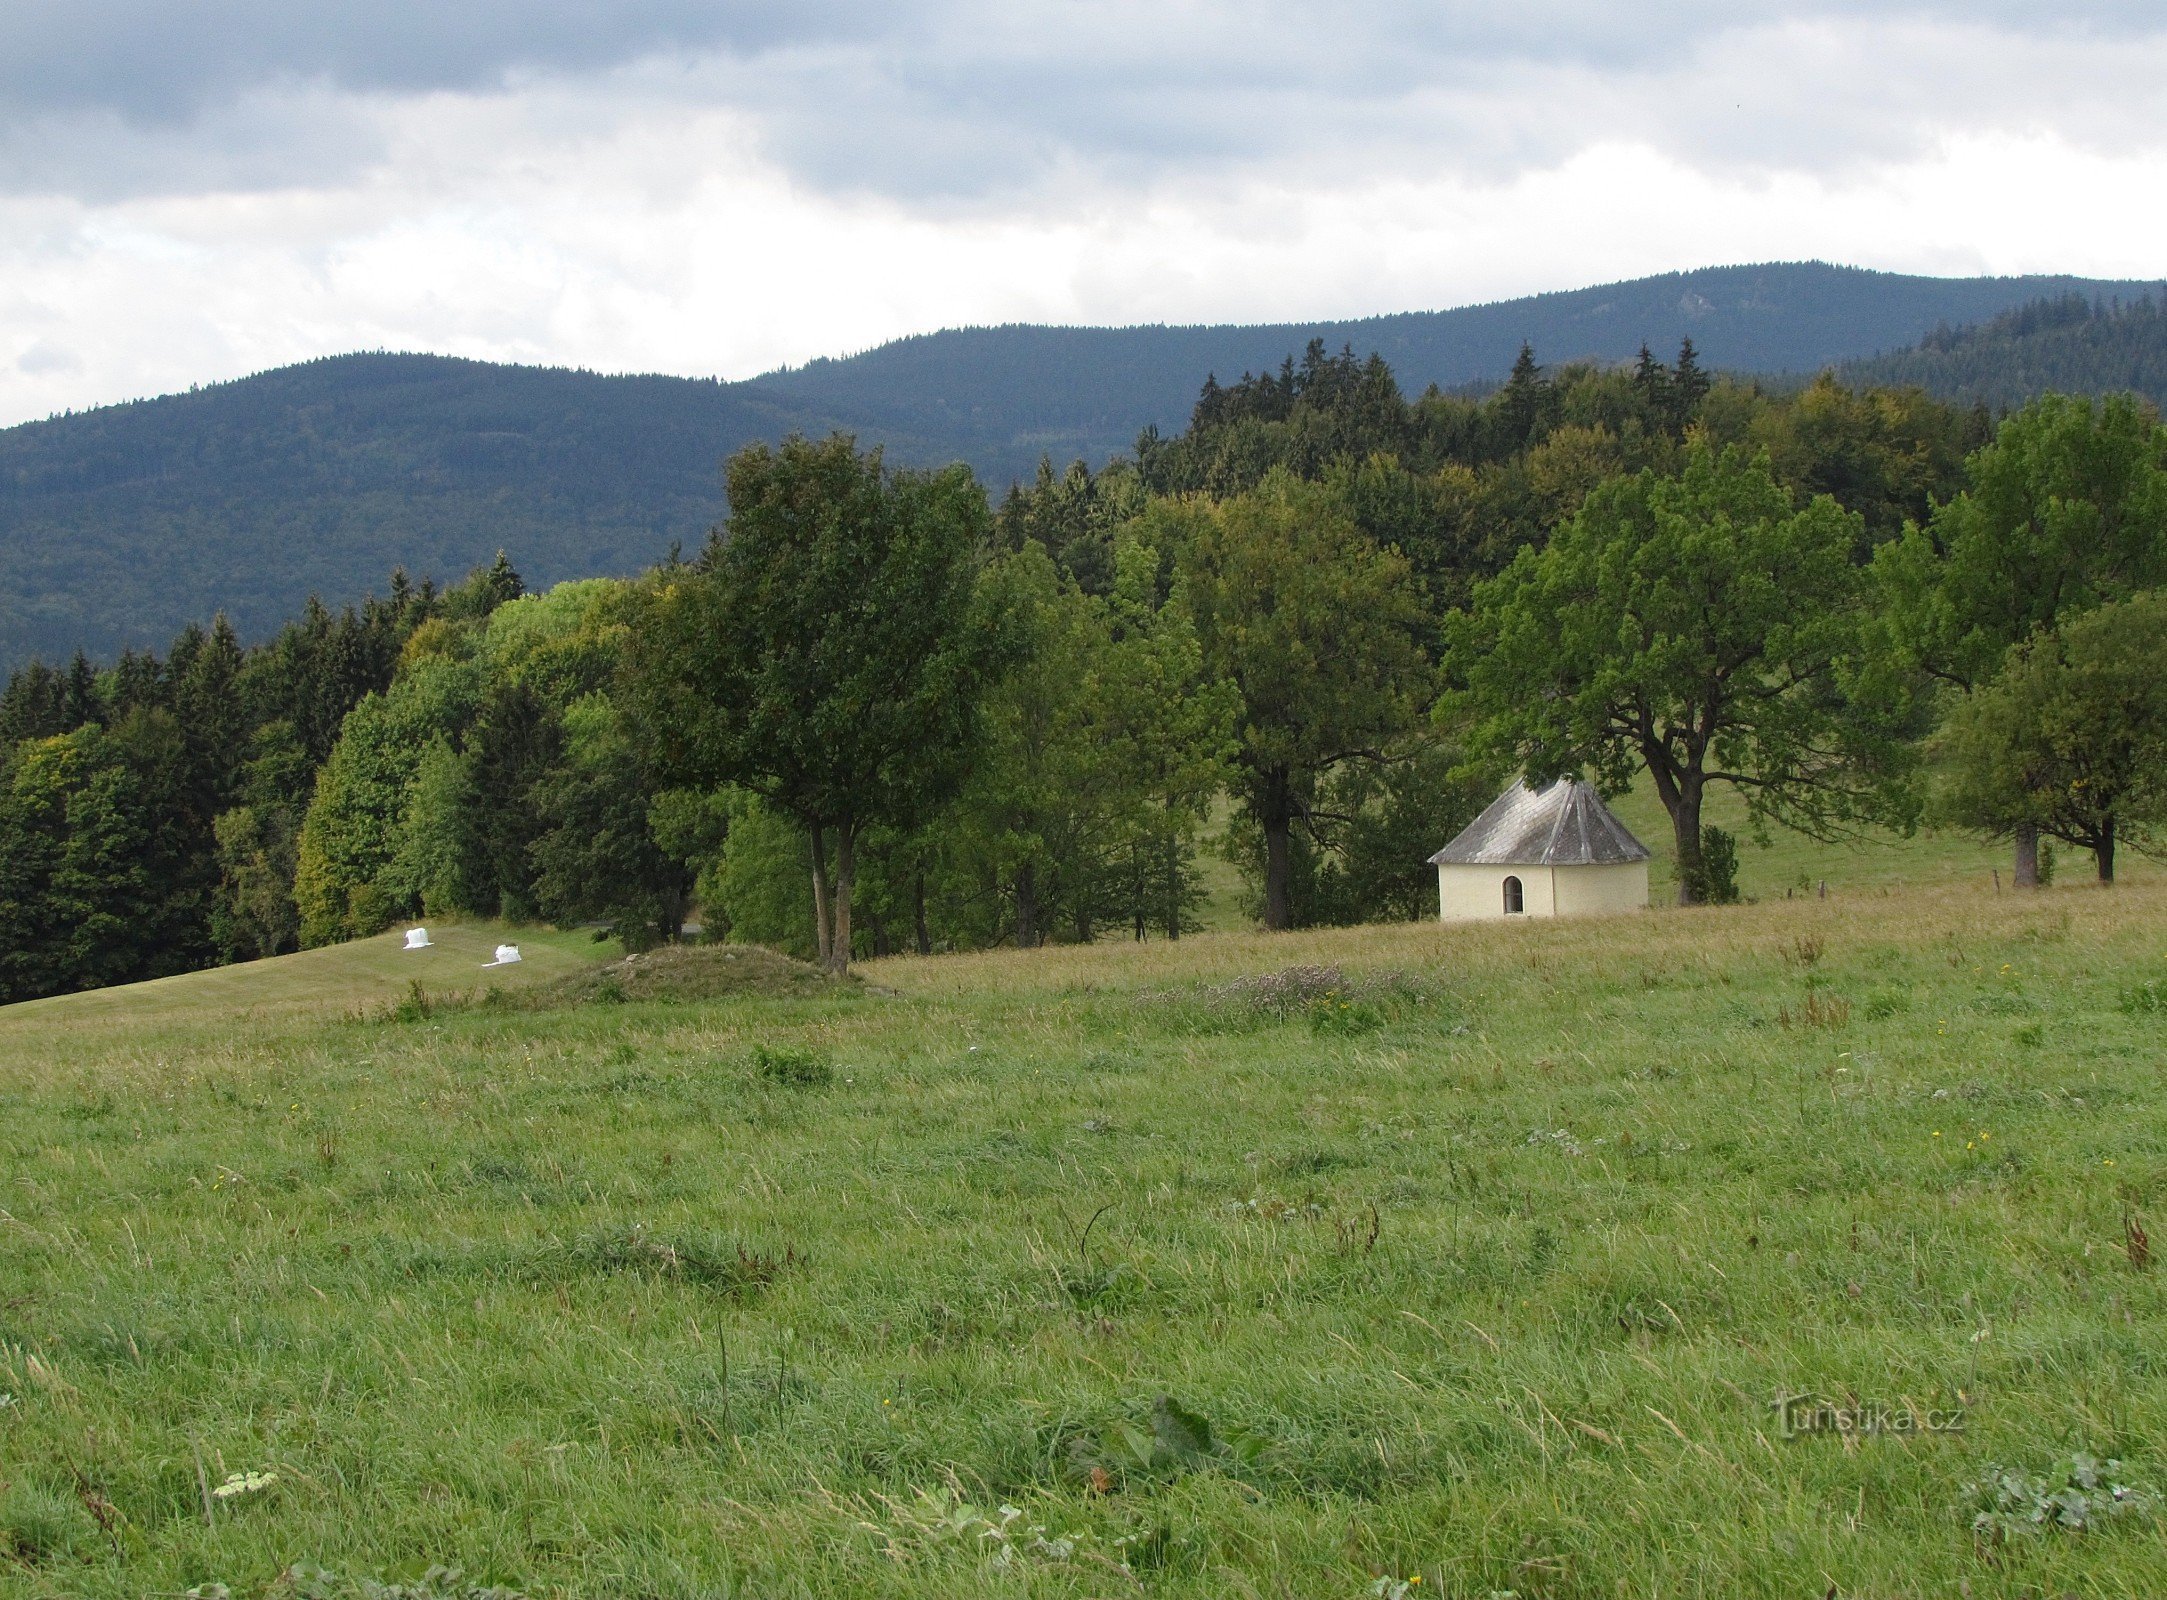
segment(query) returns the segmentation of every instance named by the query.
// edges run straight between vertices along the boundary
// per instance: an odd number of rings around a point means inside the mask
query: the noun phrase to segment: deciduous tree
[[[738,452],[725,469],[731,516],[695,567],[662,573],[631,647],[627,685],[662,772],[695,788],[737,783],[758,793],[808,830],[821,955],[836,971],[848,967],[857,840],[873,824],[909,826],[953,793],[978,734],[978,700],[1004,645],[977,602],[977,578],[991,523],[983,491],[962,466],[928,474],[888,470],[878,451],[862,456],[848,435],[816,443],[794,436],[776,450],[760,444]],[[829,845],[835,852],[833,905],[827,892]]]
[[[2167,819],[2167,595],[2151,594],[2095,608],[2053,632],[2042,631],[2011,651],[2001,673],[1955,707],[1939,741],[1947,769],[1939,801],[1943,815],[1960,824],[2003,837],[2026,823],[2042,834],[2094,852],[2100,882],[2113,882],[2118,843],[2146,846],[2149,826]]]
[[[1193,502],[1180,568],[1207,674],[1232,684],[1240,703],[1234,762],[1241,801],[1263,834],[1265,849],[1264,921],[1272,929],[1291,927],[1289,880],[1291,829],[1310,815],[1320,782],[1347,761],[1383,759],[1387,746],[1410,726],[1433,685],[1430,665],[1418,641],[1426,619],[1405,559],[1364,536],[1340,501],[1324,488],[1276,471],[1255,491],[1219,504]]]
[[[1710,784],[1728,784],[1743,795],[1752,814],[1819,831],[1896,802],[1888,781],[1902,763],[1902,748],[1871,712],[1844,699],[1845,669],[1858,637],[1864,579],[1851,559],[1858,521],[1825,496],[1798,507],[1771,475],[1765,458],[1694,445],[1675,478],[1649,471],[1599,487],[1544,548],[1524,550],[1501,576],[1477,588],[1473,611],[1452,623],[1447,667],[1458,687],[1439,708],[1448,719],[1467,721],[1473,752],[1523,767],[1533,783],[1588,769],[1607,792],[1622,791],[1643,768],[1673,822],[1681,904],[1702,899],[1702,807]]]
[[[2167,582],[2167,431],[2137,398],[2047,395],[2005,420],[1993,441],[1967,459],[1968,488],[1876,553],[1873,570],[1879,597],[1879,655],[1894,671],[1919,673],[1958,694],[1969,694],[1998,671],[2012,646],[2093,606]],[[2027,821],[2015,825],[2017,883],[2037,883],[2036,834]]]

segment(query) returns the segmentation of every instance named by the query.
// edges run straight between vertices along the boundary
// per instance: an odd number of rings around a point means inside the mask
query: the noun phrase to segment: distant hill
[[[694,546],[721,512],[718,463],[747,440],[844,427],[908,464],[967,460],[997,488],[1032,470],[1041,455],[1099,461],[1128,447],[1143,426],[1181,427],[1204,378],[1272,367],[1314,338],[1384,354],[1408,389],[1500,378],[1525,340],[1547,361],[1630,358],[1644,340],[1666,354],[1689,334],[1711,367],[1767,372],[1803,371],[1908,345],[1939,327],[1978,322],[2041,296],[2134,297],[2148,286],[2059,277],[1932,280],[1810,263],[1710,269],[1473,307],[1329,323],[1108,329],[1025,326],[953,330],[735,383],[504,366],[420,355],[361,354],[320,360],[205,389],[0,430],[0,668],[30,657],[164,646],[179,626],[224,608],[246,637],[264,635],[314,591],[336,599],[379,585],[393,565],[449,579],[506,548],[530,582],[637,570],[678,541]]]
[[[2010,410],[2048,391],[2093,393],[2132,391],[2167,406],[2167,302],[2147,295],[2134,301],[2104,302],[2078,293],[2035,300],[1972,327],[1939,327],[1910,348],[1842,365],[1841,376],[1857,384],[1915,385],[1952,400]]]

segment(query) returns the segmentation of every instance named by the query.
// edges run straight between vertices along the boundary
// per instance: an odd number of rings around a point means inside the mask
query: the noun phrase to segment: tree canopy
[[[2094,853],[2099,881],[2113,882],[2118,845],[2149,846],[2151,827],[2167,819],[2167,594],[2154,593],[2098,607],[2055,631],[2038,633],[2010,650],[2000,674],[1956,705],[1938,744],[1945,764],[1938,808],[1947,821],[2004,836],[2022,825]]]
[[[872,825],[908,826],[955,791],[979,731],[980,694],[1002,655],[1003,639],[978,604],[978,577],[991,529],[984,494],[965,467],[930,474],[890,471],[877,451],[861,455],[847,434],[816,442],[793,436],[778,449],[753,445],[732,457],[725,471],[732,513],[694,567],[665,570],[654,584],[630,653],[630,682],[661,771],[693,787],[732,783],[754,791],[809,831],[821,954],[838,969],[849,962],[856,844]],[[831,833],[837,851],[831,912],[826,846]]]
[[[1429,695],[1432,671],[1420,644],[1425,618],[1403,556],[1370,540],[1330,492],[1282,473],[1221,504],[1194,502],[1180,571],[1207,669],[1231,685],[1240,707],[1235,736],[1237,791],[1265,841],[1264,924],[1277,930],[1292,925],[1288,894],[1292,826],[1313,814],[1321,781],[1346,762],[1383,760],[1388,747],[1409,729]]]
[[[1524,769],[1536,783],[1587,769],[1610,793],[1624,789],[1643,766],[1673,823],[1681,904],[1702,899],[1702,805],[1709,784],[1724,783],[1741,793],[1753,815],[1815,830],[1887,805],[1900,748],[1863,708],[1845,702],[1845,667],[1856,650],[1864,585],[1852,558],[1859,520],[1824,495],[1797,506],[1761,456],[1695,444],[1675,477],[1649,470],[1602,485],[1545,546],[1525,548],[1505,572],[1476,589],[1472,611],[1451,621],[1447,668],[1455,686],[1440,708],[1449,719],[1466,721],[1474,749]]]

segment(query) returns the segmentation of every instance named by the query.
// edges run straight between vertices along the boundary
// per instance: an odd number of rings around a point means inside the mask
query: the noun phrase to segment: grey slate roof
[[[1603,802],[1593,787],[1582,780],[1560,779],[1539,793],[1517,781],[1458,836],[1429,860],[1434,864],[1558,866],[1626,863],[1650,859],[1650,853]]]

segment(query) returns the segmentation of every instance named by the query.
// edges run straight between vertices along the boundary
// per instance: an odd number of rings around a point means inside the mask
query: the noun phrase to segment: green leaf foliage
[[[1816,829],[1898,803],[1887,785],[1902,757],[1872,708],[1845,701],[1846,666],[1857,652],[1865,583],[1852,559],[1858,520],[1826,496],[1797,506],[1762,457],[1695,444],[1675,478],[1648,471],[1604,485],[1543,548],[1524,550],[1506,572],[1477,589],[1473,612],[1450,623],[1450,669],[1459,686],[1441,709],[1467,721],[1474,750],[1525,769],[1533,782],[1589,770],[1606,790],[1623,789],[1643,766],[1675,825],[1682,900],[1693,900],[1701,856],[1701,801],[1710,783],[1727,783],[1744,795],[1752,815]]]
[[[2026,823],[2050,837],[2094,852],[2100,880],[2112,881],[2117,844],[2148,845],[2150,827],[2167,820],[2167,595],[2155,593],[2099,607],[2051,633],[2041,633],[2011,650],[2001,674],[1955,706],[1939,740],[1944,772],[1937,803],[1946,820],[2001,836]]]

